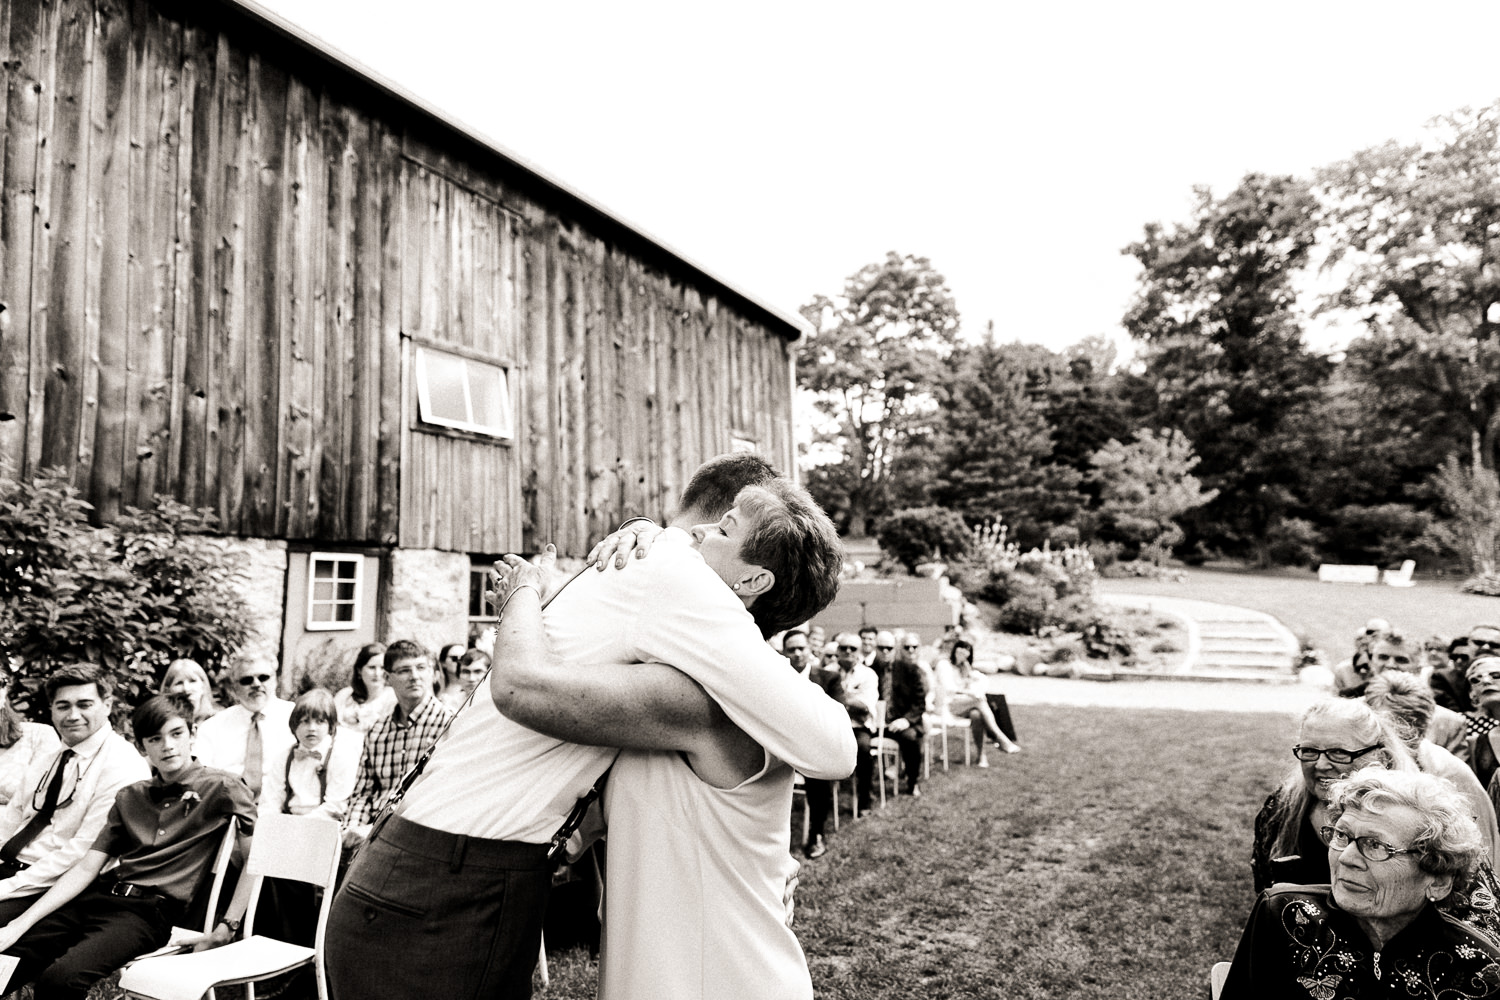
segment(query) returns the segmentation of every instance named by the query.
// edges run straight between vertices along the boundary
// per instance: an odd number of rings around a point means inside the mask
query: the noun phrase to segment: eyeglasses
[[[1397,849],[1372,836],[1352,838],[1344,831],[1328,826],[1320,827],[1320,834],[1329,847],[1342,852],[1352,842],[1360,854],[1369,860],[1379,862],[1387,860],[1393,856],[1418,853],[1415,849]]]
[[[920,645],[904,645],[902,648],[907,651],[916,651],[920,649]]]
[[[1493,682],[1500,681],[1500,671],[1491,670],[1480,673],[1475,673],[1468,676],[1468,680],[1471,685],[1478,682]]]
[[[883,651],[893,651],[895,647],[892,645],[877,645],[876,649]]]
[[[1292,748],[1293,754],[1300,760],[1306,762],[1315,762],[1321,756],[1326,756],[1331,763],[1338,764],[1347,764],[1362,756],[1381,748],[1376,745],[1353,751],[1341,748],[1326,748],[1306,747],[1299,744]]]
[[[1500,640],[1486,640],[1470,638],[1468,641],[1469,645],[1476,649],[1485,650],[1500,650]]]
[[[837,650],[841,652],[859,652],[859,646],[844,645],[838,645]]]
[[[425,663],[418,664],[409,664],[397,666],[387,672],[395,676],[408,676],[420,672],[430,672],[433,665]]]
[[[267,674],[259,674],[257,675],[248,675],[236,678],[236,683],[243,687],[250,687],[258,683],[263,685],[272,680],[273,675]]]

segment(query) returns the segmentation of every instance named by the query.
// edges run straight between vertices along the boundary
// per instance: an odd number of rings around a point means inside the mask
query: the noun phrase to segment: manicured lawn
[[[1332,663],[1350,654],[1353,636],[1370,618],[1385,618],[1398,629],[1423,637],[1438,633],[1446,638],[1466,633],[1474,624],[1500,622],[1500,599],[1460,593],[1458,580],[1419,580],[1413,588],[1320,583],[1310,571],[1283,570],[1270,572],[1189,569],[1184,583],[1130,579],[1100,581],[1102,589],[1112,592],[1181,597],[1247,607],[1274,615],[1300,637],[1321,648]]]
[[[920,801],[904,797],[831,837],[829,854],[803,866],[795,926],[810,962],[815,992],[820,999],[995,997],[1009,1000],[1064,997],[1085,1000],[1206,996],[1210,964],[1230,956],[1253,899],[1248,863],[1253,815],[1289,760],[1292,721],[1287,716],[1019,705],[1013,710],[1025,753],[993,757],[989,771],[962,767],[934,775]],[[593,998],[595,967],[577,950],[555,955],[548,998]]]

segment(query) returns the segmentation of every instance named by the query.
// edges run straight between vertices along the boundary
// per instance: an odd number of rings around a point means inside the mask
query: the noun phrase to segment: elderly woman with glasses
[[[1297,742],[1291,749],[1295,761],[1276,790],[1267,799],[1255,820],[1252,859],[1253,886],[1258,893],[1276,881],[1309,884],[1328,881],[1327,851],[1318,831],[1329,824],[1329,796],[1332,785],[1362,767],[1373,764],[1396,770],[1415,770],[1417,766],[1393,727],[1362,701],[1333,699],[1313,703],[1301,718]]]
[[[1327,843],[1328,884],[1278,886],[1260,896],[1246,926],[1220,996],[1222,1000],[1275,997],[1364,998],[1409,996],[1467,998],[1500,996],[1500,947],[1490,937],[1444,913],[1440,905],[1468,887],[1483,857],[1482,841],[1460,798],[1445,780],[1422,772],[1389,770],[1374,766],[1330,785],[1322,837]]]

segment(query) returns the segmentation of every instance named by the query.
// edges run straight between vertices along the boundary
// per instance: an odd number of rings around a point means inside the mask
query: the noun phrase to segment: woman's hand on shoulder
[[[644,558],[649,552],[656,540],[665,530],[648,520],[638,520],[630,523],[617,530],[595,545],[588,555],[587,563],[602,572],[613,560],[616,569],[623,569],[632,553],[637,559]]]

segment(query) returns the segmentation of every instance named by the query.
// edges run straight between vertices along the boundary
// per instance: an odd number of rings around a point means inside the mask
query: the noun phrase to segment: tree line
[[[934,505],[960,513],[971,524],[1002,519],[1020,544],[1084,541],[1157,556],[1172,548],[1189,561],[1224,556],[1270,565],[1334,561],[1390,564],[1420,553],[1459,560],[1476,573],[1495,575],[1500,523],[1500,107],[1500,103],[1433,119],[1418,142],[1373,146],[1305,177],[1251,173],[1223,197],[1198,187],[1186,221],[1146,224],[1141,238],[1122,250],[1141,264],[1139,287],[1121,322],[1135,344],[1135,358],[1122,367],[1105,337],[1090,338],[1061,352],[964,333],[943,275],[926,258],[891,254],[850,276],[840,296],[818,296],[802,310],[817,332],[801,346],[798,380],[817,406],[820,422],[806,461],[808,485],[851,536],[864,535],[895,510]],[[1360,332],[1341,352],[1319,353],[1306,345],[1305,325],[1321,312],[1356,323]],[[1311,316],[1299,305],[1299,289],[1323,288]]]

